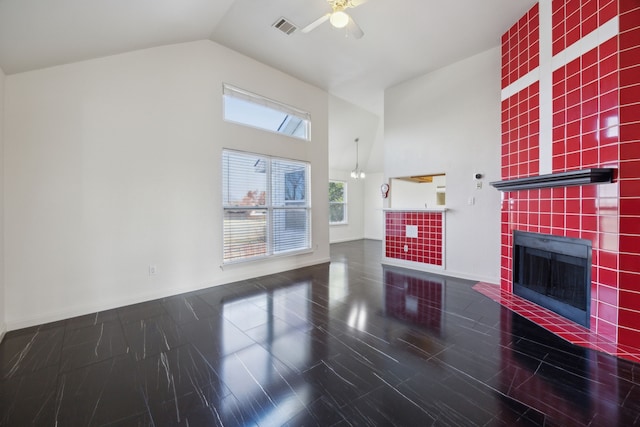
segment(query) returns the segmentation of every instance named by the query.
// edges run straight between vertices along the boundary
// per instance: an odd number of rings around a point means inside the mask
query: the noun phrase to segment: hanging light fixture
[[[356,179],[364,179],[366,175],[364,171],[359,168],[359,148],[358,150],[359,144],[359,138],[355,138],[356,148],[356,162],[355,169],[351,171],[351,175],[350,173],[351,178]]]
[[[337,10],[331,14],[329,19],[331,24],[336,28],[343,28],[347,26],[349,22],[350,18],[348,14],[341,10]]]

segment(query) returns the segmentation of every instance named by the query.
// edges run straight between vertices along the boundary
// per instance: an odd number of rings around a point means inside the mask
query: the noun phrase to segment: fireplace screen
[[[591,242],[583,239],[577,239],[515,231],[514,236],[514,278],[513,287],[514,293],[553,311],[584,326],[589,327],[591,250]]]

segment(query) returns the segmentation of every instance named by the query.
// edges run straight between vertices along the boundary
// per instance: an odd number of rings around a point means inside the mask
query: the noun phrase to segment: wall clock
[[[382,198],[387,198],[388,196],[389,188],[389,184],[385,183],[383,184],[382,184],[380,188],[381,192]]]

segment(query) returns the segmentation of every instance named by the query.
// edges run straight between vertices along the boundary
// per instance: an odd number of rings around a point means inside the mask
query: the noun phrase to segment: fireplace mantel
[[[559,173],[548,174],[500,181],[490,182],[490,185],[501,191],[512,191],[544,188],[557,187],[562,187],[612,182],[614,169],[612,168],[593,168]]]

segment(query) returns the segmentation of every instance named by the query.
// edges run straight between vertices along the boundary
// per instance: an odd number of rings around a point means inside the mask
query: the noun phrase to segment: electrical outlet
[[[404,245],[404,252],[408,252],[409,250],[409,249],[408,245]]]
[[[149,276],[152,276],[157,274],[157,269],[156,265],[149,265],[148,272],[149,272]]]

